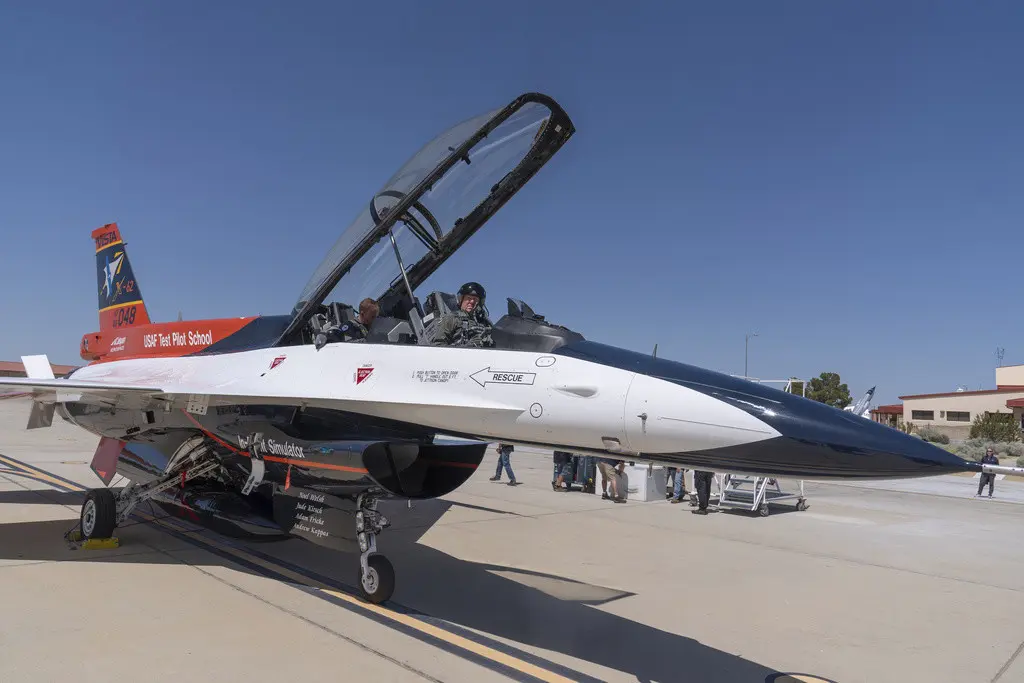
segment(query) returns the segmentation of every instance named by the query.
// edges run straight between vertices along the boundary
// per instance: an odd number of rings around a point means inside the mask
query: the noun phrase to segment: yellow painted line
[[[139,299],[133,301],[117,304],[100,309],[99,310],[100,313],[115,309],[121,308],[133,305],[141,304],[143,300]]]
[[[573,679],[562,676],[548,670],[412,617],[356,598],[328,587],[324,584],[291,570],[284,566],[271,563],[235,547],[225,545],[206,535],[200,541],[271,572],[289,577],[297,583],[312,588],[364,610],[368,611],[460,648],[548,683],[574,683]],[[23,471],[30,468],[55,485],[65,489],[84,491],[85,487],[62,482],[51,477],[34,467],[26,465],[22,467],[0,455],[0,461]],[[188,533],[148,514],[136,511],[135,515],[153,524],[180,533]]]
[[[394,612],[373,604],[364,602],[346,594],[330,589],[319,589],[324,593],[353,604],[456,646],[544,681],[555,683],[574,683],[572,679],[565,677],[452,633],[404,614]]]
[[[527,662],[432,625],[415,618],[362,600],[330,588],[324,584],[301,574],[292,571],[286,567],[268,562],[258,557],[250,555],[243,550],[222,544],[205,535],[201,541],[223,551],[278,574],[285,575],[297,583],[310,587],[364,610],[371,612],[445,642],[549,683],[573,683],[573,679],[562,676]],[[177,529],[143,513],[136,513],[141,517],[148,519],[161,526],[183,534],[182,529]]]
[[[0,475],[5,475],[19,477],[40,483],[47,484],[52,484],[52,482],[43,479],[29,472],[6,469],[0,469]]]
[[[84,491],[85,489],[79,486],[76,490],[67,483],[60,480],[40,469],[13,461],[4,456],[0,455],[0,463],[4,463],[9,467],[30,477],[39,481],[51,484],[62,489]]]

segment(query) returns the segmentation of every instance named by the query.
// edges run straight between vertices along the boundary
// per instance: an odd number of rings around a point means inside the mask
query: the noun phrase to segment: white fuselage
[[[214,404],[277,403],[329,408],[414,423],[445,433],[468,435],[486,440],[557,447],[579,452],[613,452],[631,456],[692,451],[736,445],[780,436],[774,428],[739,408],[671,382],[575,358],[523,351],[352,343],[336,343],[317,350],[312,346],[281,347],[215,355],[126,360],[102,363],[79,369],[73,378],[157,386],[180,397],[183,406],[191,395]]]

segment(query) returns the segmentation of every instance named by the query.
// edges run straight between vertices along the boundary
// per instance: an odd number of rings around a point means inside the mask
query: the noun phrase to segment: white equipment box
[[[662,467],[650,467],[646,465],[627,466],[623,469],[628,479],[628,499],[649,502],[657,500],[664,500],[666,485],[666,470]]]

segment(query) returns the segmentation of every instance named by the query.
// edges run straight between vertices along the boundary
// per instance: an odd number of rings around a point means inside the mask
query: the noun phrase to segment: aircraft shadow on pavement
[[[549,574],[460,559],[417,542],[453,504],[440,500],[416,502],[407,516],[392,502],[394,526],[382,536],[382,547],[397,568],[398,584],[393,602],[417,612],[498,637],[576,658],[635,676],[640,681],[766,681],[777,671],[686,637],[627,619],[594,607],[632,595],[624,591],[600,587]],[[75,514],[68,510],[68,519],[0,524],[0,562],[65,561],[170,564],[182,562],[173,551],[160,551],[160,536],[147,525],[126,526],[120,534],[121,548],[101,551],[69,550],[63,535],[76,524]],[[254,544],[252,548],[353,588],[355,556],[332,551],[295,538],[278,544]],[[0,504],[63,504],[77,511],[81,494],[50,491],[43,494],[39,491],[0,491]],[[188,554],[188,562],[223,566],[255,574],[254,570],[212,553]],[[663,587],[667,590],[689,590],[683,576],[677,584]],[[211,539],[223,538],[204,530]]]

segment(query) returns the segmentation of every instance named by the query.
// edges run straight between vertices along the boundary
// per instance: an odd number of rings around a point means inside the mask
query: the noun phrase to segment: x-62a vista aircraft
[[[294,535],[331,548],[360,553],[360,586],[368,601],[387,601],[396,584],[393,565],[376,550],[376,537],[389,524],[376,505],[381,498],[418,499],[444,496],[461,486],[477,469],[489,444],[496,441],[620,459],[718,471],[810,479],[914,477],[980,468],[915,437],[807,399],[730,376],[585,340],[581,334],[547,320],[522,301],[508,299],[508,312],[493,325],[493,348],[433,346],[431,333],[443,315],[459,306],[451,293],[434,291],[421,297],[417,289],[564,146],[576,129],[563,108],[548,96],[528,92],[501,109],[461,122],[420,149],[372,198],[318,266],[290,313],[283,315],[152,323],[116,223],[94,230],[101,329],[82,338],[80,353],[88,364],[55,379],[45,356],[23,356],[29,378],[0,380],[0,386],[32,392],[29,429],[50,426],[54,414],[100,437],[91,466],[104,485],[88,492],[80,514],[84,538],[108,538],[141,501],[150,500],[220,531],[286,538]],[[379,302],[380,312],[363,340],[322,343],[323,332],[354,321],[357,304],[368,296]],[[108,486],[117,472],[131,483],[116,490]]]

